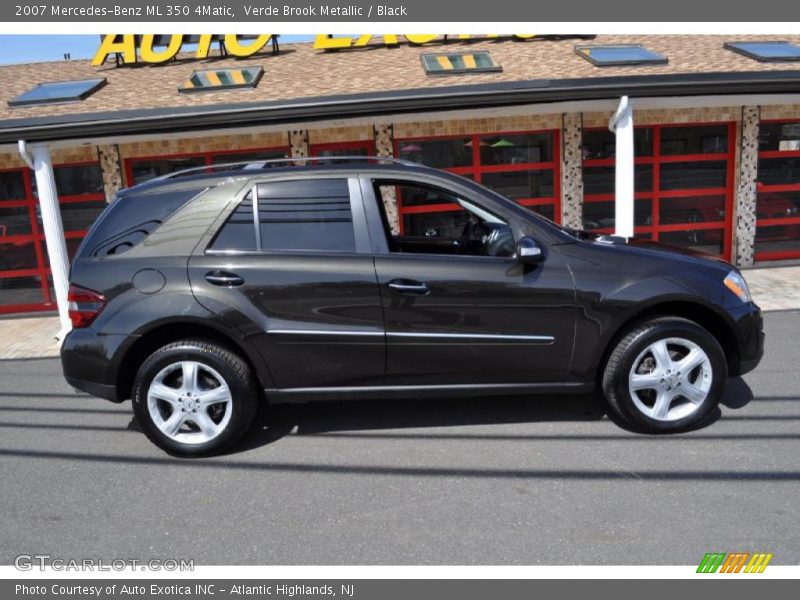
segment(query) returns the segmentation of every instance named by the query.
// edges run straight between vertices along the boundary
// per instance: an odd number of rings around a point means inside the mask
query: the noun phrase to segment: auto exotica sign
[[[102,65],[109,56],[119,56],[122,63],[163,63],[172,59],[180,52],[184,45],[196,45],[195,58],[204,59],[208,57],[212,44],[216,40],[222,40],[228,54],[238,57],[246,57],[259,53],[272,39],[274,34],[263,34],[255,36],[247,36],[247,40],[236,34],[213,35],[207,34],[192,36],[180,34],[164,35],[147,34],[143,35],[125,34],[109,34],[104,36],[92,62],[94,66]],[[314,48],[322,51],[355,49],[373,45],[395,46],[404,43],[415,45],[423,45],[442,41],[444,36],[437,34],[406,34],[401,36],[396,34],[347,36],[331,36],[323,34],[315,36]],[[448,36],[448,41],[455,40],[464,42],[477,39],[515,40],[527,40],[538,37],[544,38],[553,36],[537,36],[533,34],[521,34],[505,35],[493,34],[477,36],[462,34]]]

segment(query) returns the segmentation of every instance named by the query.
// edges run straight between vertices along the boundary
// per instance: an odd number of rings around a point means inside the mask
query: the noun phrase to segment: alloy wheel
[[[634,404],[641,413],[654,420],[665,422],[675,421],[686,417],[697,411],[707,398],[713,382],[713,373],[710,360],[706,353],[698,344],[683,338],[672,337],[655,341],[642,351],[634,361],[629,374],[629,391]]]
[[[215,438],[223,432],[230,421],[233,405],[231,392],[228,385],[220,374],[209,366],[199,362],[186,360],[173,363],[158,372],[148,388],[147,397],[148,412],[154,424],[164,435],[177,442],[187,444],[202,444]]]

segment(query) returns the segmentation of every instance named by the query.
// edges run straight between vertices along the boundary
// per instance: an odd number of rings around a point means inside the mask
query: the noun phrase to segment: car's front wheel
[[[607,362],[603,375],[603,391],[610,408],[616,415],[637,430],[669,432],[689,429],[701,423],[717,406],[724,390],[727,368],[724,352],[714,336],[693,321],[675,317],[652,319],[632,328],[618,341]]]
[[[133,411],[143,431],[151,441],[170,454],[181,456],[198,456],[218,453],[236,443],[248,429],[256,411],[258,394],[255,380],[247,364],[237,355],[215,343],[197,340],[186,340],[172,343],[157,350],[141,366],[133,384]]]

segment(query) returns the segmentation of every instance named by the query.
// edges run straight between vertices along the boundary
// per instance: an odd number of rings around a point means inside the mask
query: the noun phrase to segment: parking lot
[[[704,429],[676,436],[648,436],[627,432],[608,419],[601,402],[593,397],[502,398],[416,402],[312,404],[266,410],[243,445],[222,458],[174,460],[150,444],[132,421],[129,404],[118,405],[76,394],[62,379],[58,359],[0,360],[0,563],[9,564],[18,553],[45,553],[64,558],[192,558],[199,564],[695,564],[709,551],[773,552],[775,565],[800,563],[800,350],[800,311],[767,313],[767,355],[757,371],[730,383],[721,411]]]

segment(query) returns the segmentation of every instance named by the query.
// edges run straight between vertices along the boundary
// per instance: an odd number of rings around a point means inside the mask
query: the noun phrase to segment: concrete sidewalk
[[[59,317],[48,314],[44,316],[0,318],[0,360],[53,357],[58,356],[58,346],[55,337],[59,329]],[[752,293],[754,300],[766,311],[800,309],[800,266],[787,266],[749,269],[743,272]]]

